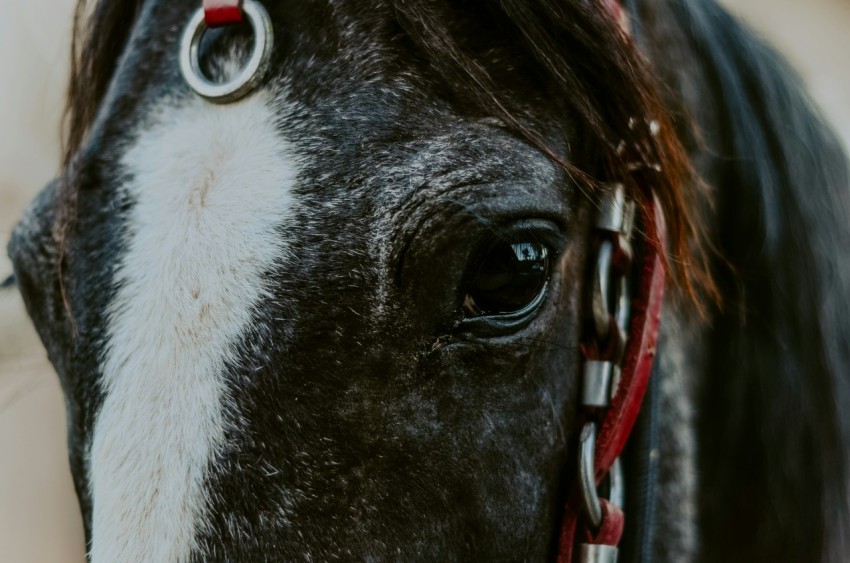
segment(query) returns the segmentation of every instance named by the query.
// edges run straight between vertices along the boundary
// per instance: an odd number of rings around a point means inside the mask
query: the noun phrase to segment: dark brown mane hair
[[[134,23],[144,0],[78,0],[74,14],[71,50],[70,73],[64,116],[62,158],[63,171],[59,179],[59,201],[54,228],[54,236],[57,242],[58,254],[57,264],[60,289],[65,308],[76,335],[76,325],[66,294],[64,272],[67,246],[74,229],[76,217],[78,183],[76,177],[75,160],[107,90]]]
[[[694,216],[695,200],[692,188],[698,184],[656,83],[645,61],[602,2],[535,0],[473,0],[463,3],[463,12],[487,20],[493,31],[511,38],[521,60],[548,84],[547,93],[572,109],[582,133],[601,155],[597,170],[580,170],[560,157],[522,117],[520,109],[513,106],[487,65],[463,47],[462,33],[453,29],[450,22],[457,18],[458,8],[443,0],[389,0],[400,26],[454,95],[475,105],[479,111],[501,119],[509,128],[557,162],[586,189],[594,189],[607,178],[623,182],[636,201],[646,204],[654,195],[660,201],[666,220],[669,247],[667,253],[671,281],[698,304],[700,295],[718,299],[710,278],[700,229]],[[61,254],[73,230],[76,206],[74,161],[104,97],[143,0],[80,0],[76,10],[70,85],[68,91],[61,204],[56,227]],[[638,181],[628,168],[631,158],[621,158],[615,149],[621,140],[640,145],[644,164],[661,163],[663,172],[652,176],[652,183]],[[661,132],[655,137],[643,133],[644,128],[632,129],[630,123],[648,119],[657,120]]]

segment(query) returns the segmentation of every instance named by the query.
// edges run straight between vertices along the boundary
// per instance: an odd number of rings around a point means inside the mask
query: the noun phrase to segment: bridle
[[[558,563],[571,563],[576,555],[582,563],[616,563],[624,525],[623,477],[619,459],[637,419],[648,383],[656,350],[665,281],[665,269],[662,253],[665,246],[664,222],[658,203],[653,199],[638,206],[627,198],[623,184],[615,184],[597,201],[598,211],[591,237],[591,274],[585,309],[589,312],[585,323],[579,421],[582,426],[579,439],[577,466],[578,478],[569,486],[558,544]],[[194,14],[186,28],[181,43],[180,65],[183,76],[196,93],[215,103],[228,103],[243,97],[261,81],[268,68],[274,38],[270,18],[261,4],[254,0],[203,0],[202,7]],[[233,78],[223,83],[213,83],[200,71],[199,42],[207,28],[240,23],[245,15],[253,28],[254,48],[245,67]],[[651,185],[652,178],[661,168],[648,164],[639,147],[622,143],[617,154],[625,160],[639,185]],[[618,0],[601,0],[604,5],[626,33],[630,33],[627,13]],[[634,119],[631,125],[637,136],[657,134],[657,124]],[[639,229],[643,236],[640,251],[633,247],[633,232]],[[598,489],[606,481],[609,498],[600,498]]]
[[[559,543],[559,563],[573,562],[574,546],[579,543],[579,562],[616,562],[624,525],[622,471],[618,461],[636,421],[649,380],[656,351],[665,281],[665,270],[661,253],[665,243],[664,222],[657,202],[650,201],[638,211],[640,228],[645,238],[640,257],[631,248],[630,203],[625,199],[623,186],[617,185],[601,202],[593,234],[595,253],[589,289],[589,321],[583,348],[582,388],[580,398],[580,420],[583,424],[578,447],[578,479],[572,488],[565,507]],[[629,296],[629,270],[635,271],[637,292],[633,297]],[[600,499],[596,489],[608,478],[609,499]],[[615,303],[613,312],[608,308],[611,303]]]

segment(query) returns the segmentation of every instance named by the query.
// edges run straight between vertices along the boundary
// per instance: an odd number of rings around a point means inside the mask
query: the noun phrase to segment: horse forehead
[[[192,551],[198,530],[204,523],[208,492],[204,490],[204,474],[223,442],[226,422],[228,366],[238,362],[235,350],[240,337],[253,326],[255,307],[272,292],[265,274],[287,260],[290,241],[280,227],[294,216],[298,203],[293,190],[300,163],[293,149],[275,126],[275,111],[267,95],[260,93],[241,103],[219,108],[191,98],[157,111],[121,160],[126,173],[120,189],[133,202],[125,223],[125,250],[115,272],[116,293],[108,308],[107,339],[100,384],[105,396],[92,436],[90,483],[94,500],[92,557],[96,560],[124,560],[143,552],[158,560],[185,560]]]
[[[437,172],[455,168],[457,138],[437,138],[402,159],[397,153],[361,158],[361,170],[375,166],[363,181],[338,183],[348,173],[322,174],[333,160],[321,161],[322,141],[305,141],[292,131],[294,109],[264,90],[238,103],[218,107],[192,97],[162,105],[140,123],[119,163],[123,171],[116,179],[116,196],[131,202],[123,230],[124,250],[115,269],[114,284],[117,289],[107,308],[106,341],[99,384],[105,396],[91,438],[89,483],[94,501],[92,551],[94,560],[122,560],[134,553],[148,553],[161,560],[184,560],[196,547],[198,532],[205,524],[210,500],[205,473],[224,443],[228,422],[228,371],[241,362],[240,343],[258,323],[273,322],[258,311],[279,292],[275,273],[296,271],[294,249],[317,233],[347,245],[359,243],[326,231],[334,219],[355,217],[368,208],[359,242],[385,238],[395,227],[394,221],[382,221],[383,208],[405,199]],[[334,205],[359,199],[372,203],[366,206]]]

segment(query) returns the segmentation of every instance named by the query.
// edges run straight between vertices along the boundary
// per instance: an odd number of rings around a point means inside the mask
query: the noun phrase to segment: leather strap
[[[605,8],[613,17],[627,35],[630,35],[630,20],[628,11],[624,7],[620,0],[601,0]]]
[[[666,235],[663,217],[657,202],[653,200],[641,208],[640,230],[645,238],[642,256],[636,266],[640,268],[639,289],[632,303],[632,316],[621,376],[617,389],[604,419],[597,439],[595,464],[597,485],[601,483],[622,451],[636,420],[649,379],[656,351],[665,282],[665,271],[662,253],[666,243]],[[592,534],[583,518],[580,492],[575,485],[566,504],[559,542],[558,563],[571,563],[577,533],[581,532],[581,538],[596,538],[610,540],[601,543],[616,546],[622,532],[623,514],[618,510],[604,509],[601,527]],[[621,531],[617,534],[602,534],[602,530],[610,530],[613,526]],[[612,517],[617,518],[617,523],[609,522]]]
[[[599,529],[594,532],[588,530],[584,530],[582,541],[587,543],[617,546],[622,536],[624,527],[624,515],[621,509],[605,499],[600,499],[600,503],[602,511],[602,524]]]
[[[203,0],[203,6],[205,21],[206,25],[211,28],[240,23],[243,19],[242,4],[242,0]]]
[[[639,292],[632,304],[632,318],[621,378],[610,407],[601,427],[597,440],[596,457],[597,482],[601,481],[623,449],[636,420],[649,379],[656,351],[665,282],[665,271],[662,254],[666,241],[666,231],[658,203],[654,201],[643,210],[642,225],[646,240],[640,275]]]
[[[655,198],[640,209],[642,230],[645,238],[643,255],[640,262],[639,289],[631,305],[632,315],[620,380],[597,437],[595,453],[595,478],[597,485],[601,483],[622,451],[635,424],[648,383],[656,353],[666,275],[662,253],[666,245],[666,234],[663,215]],[[559,540],[558,563],[572,563],[577,532],[580,541],[585,543],[618,546],[625,523],[623,511],[602,499],[602,523],[592,532],[583,516],[580,490],[576,483],[573,488],[566,506]],[[604,7],[628,36],[633,35],[629,14],[634,8],[633,2],[628,3],[631,10],[626,10],[620,0],[603,0]]]

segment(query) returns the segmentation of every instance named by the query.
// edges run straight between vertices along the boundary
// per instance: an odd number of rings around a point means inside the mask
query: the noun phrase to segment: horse
[[[564,521],[590,519],[572,504],[585,443],[582,376],[598,355],[622,356],[622,324],[595,324],[593,294],[599,210],[621,194],[635,212],[631,239],[617,238],[619,260],[655,258],[667,282],[648,391],[622,459],[623,561],[840,561],[850,549],[850,384],[849,172],[843,149],[783,60],[712,0],[639,0],[625,3],[578,0],[379,0],[262,2],[274,41],[258,79],[239,99],[211,100],[192,89],[181,70],[181,35],[201,3],[187,0],[95,0],[78,5],[63,170],[32,202],[8,245],[19,290],[60,379],[66,400],[70,461],[92,561],[287,560],[563,560],[580,538],[564,539]],[[258,45],[258,29],[245,22],[207,31],[196,46],[197,68],[215,84],[233,80]],[[642,292],[634,266],[618,279],[621,302]],[[607,330],[605,343],[587,336]]]

